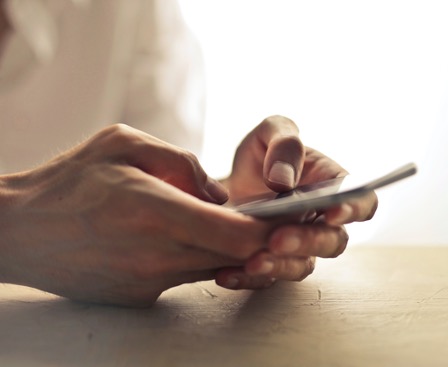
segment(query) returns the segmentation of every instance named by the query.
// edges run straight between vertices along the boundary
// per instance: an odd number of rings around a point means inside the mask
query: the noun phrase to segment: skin
[[[375,211],[378,198],[374,195],[327,210],[318,217],[313,212],[309,218],[292,218],[266,222],[236,213],[218,205],[270,190],[278,192],[289,190],[299,185],[347,174],[337,163],[301,143],[296,125],[290,120],[280,116],[272,116],[264,121],[245,138],[237,150],[231,175],[220,183],[208,177],[192,154],[124,125],[114,125],[103,130],[89,140],[34,170],[0,177],[0,281],[31,286],[75,300],[130,306],[150,306],[165,289],[184,283],[215,278],[218,284],[231,289],[268,287],[276,280],[302,280],[313,272],[316,257],[336,257],[344,251],[349,238],[342,224],[370,219]],[[4,1],[0,0],[0,55],[10,27],[3,8]]]
[[[378,205],[377,196],[373,193],[366,197],[329,209],[321,213],[308,213],[307,225],[303,223],[304,218],[285,218],[278,221],[276,230],[269,236],[266,248],[256,253],[241,267],[223,269],[217,273],[216,280],[218,284],[228,288],[260,288],[268,286],[277,279],[301,281],[314,271],[316,256],[325,258],[336,257],[343,253],[348,243],[348,235],[343,224],[372,219]],[[294,122],[282,116],[271,116],[265,120],[244,139],[237,150],[234,161],[232,173],[224,182],[229,189],[231,201],[237,201],[242,198],[263,193],[268,189],[278,192],[290,190],[298,186],[347,175],[347,171],[338,164],[318,151],[303,145],[299,138],[298,129]],[[274,177],[270,176],[271,168],[277,162],[282,162],[293,168],[292,172],[285,168]]]
[[[282,191],[298,184],[342,175],[346,172],[332,161],[318,152],[303,146],[298,137],[297,128],[291,120],[277,115],[265,120],[244,139],[236,153],[232,174],[222,184],[208,177],[192,154],[125,125],[114,125],[104,129],[90,139],[37,168],[29,171],[0,177],[0,281],[34,287],[75,300],[139,307],[152,305],[164,290],[183,283],[215,278],[217,283],[228,288],[259,288],[271,285],[274,279],[301,280],[313,271],[315,256],[332,257],[339,255],[345,248],[348,238],[342,224],[371,218],[377,204],[376,195],[327,211],[317,224],[298,224],[296,220],[280,221],[263,221],[233,211],[220,205],[229,200],[236,200],[243,195],[269,190]],[[271,170],[274,162],[285,162],[282,169]]]

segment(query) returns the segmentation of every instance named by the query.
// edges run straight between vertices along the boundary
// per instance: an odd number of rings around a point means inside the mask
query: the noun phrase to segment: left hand
[[[317,222],[309,224],[297,224],[290,221],[280,223],[271,235],[267,248],[258,252],[246,262],[244,267],[226,268],[219,270],[216,276],[216,283],[227,288],[261,288],[271,285],[276,279],[293,280],[302,280],[312,273],[315,263],[315,257],[336,257],[345,250],[348,240],[348,236],[343,225],[351,222],[368,220],[373,217],[378,203],[376,195],[372,193],[371,195],[328,209],[321,213]],[[259,194],[271,190],[277,192],[288,191],[298,186],[347,175],[346,171],[337,163],[316,150],[304,146],[300,140],[297,126],[291,120],[281,116],[273,116],[266,119],[247,135],[238,148],[235,156],[231,175],[223,181],[229,190],[230,203],[242,198]]]

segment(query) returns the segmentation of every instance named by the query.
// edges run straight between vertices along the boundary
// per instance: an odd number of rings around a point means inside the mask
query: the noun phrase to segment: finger
[[[270,238],[268,247],[274,256],[315,256],[325,258],[336,257],[344,251],[348,242],[348,234],[343,226],[331,226],[324,224],[308,224],[310,225],[284,226],[279,228],[273,232]]]
[[[273,277],[280,280],[284,280],[299,281],[304,279],[314,271],[315,263],[315,257],[304,257],[282,256],[276,256],[266,251],[258,253],[246,262],[245,267],[246,273],[251,276],[266,276]]]
[[[203,200],[221,204],[228,200],[228,193],[226,188],[217,181],[207,176],[196,157],[192,153],[160,140],[148,134],[123,124],[117,124],[104,129],[90,140],[91,145],[97,153],[103,152],[107,159],[113,158],[118,161],[135,167]]]
[[[306,154],[305,159],[305,163],[301,174],[300,181],[300,185],[305,185],[312,184],[327,180],[345,176],[349,173],[343,168],[335,161],[331,159],[319,151],[309,147],[306,147],[305,150]]]
[[[274,191],[280,192],[293,189],[298,184],[299,176],[304,164],[305,154],[305,148],[300,140],[298,136],[298,129],[292,120],[282,116],[271,116],[263,121],[256,130],[259,138],[266,148],[266,154],[263,166],[263,175],[267,186]]]
[[[324,212],[325,222],[330,225],[337,226],[357,221],[366,221],[371,219],[374,215],[378,206],[378,199],[376,194],[373,191],[365,196],[348,202],[336,207],[328,209]]]
[[[132,218],[123,218],[131,222],[132,226],[138,226],[137,230],[144,236],[153,236],[158,235],[158,229],[169,227],[171,237],[179,243],[187,244],[223,255],[229,256],[235,259],[245,259],[266,245],[269,232],[273,229],[274,224],[241,214],[227,208],[204,202],[184,193],[180,190],[153,177],[142,174],[146,183],[147,192],[143,192],[139,197],[139,209]]]
[[[243,267],[235,267],[233,268],[225,268],[218,270],[215,276],[215,280],[218,285],[225,288],[230,289],[261,289],[270,287],[271,285],[275,283],[276,279],[272,277],[263,275],[259,276],[251,276],[246,274]]]
[[[156,277],[163,279],[177,273],[181,270],[187,272],[197,272],[226,267],[233,267],[243,265],[243,261],[235,259],[229,256],[220,255],[214,252],[203,250],[199,248],[191,246],[171,246],[165,242],[161,244],[156,256],[153,251],[148,252],[147,246],[143,243],[137,247],[135,246],[119,256],[119,259],[109,259],[108,266],[116,270],[120,270],[123,274],[127,274],[133,280],[148,281]]]

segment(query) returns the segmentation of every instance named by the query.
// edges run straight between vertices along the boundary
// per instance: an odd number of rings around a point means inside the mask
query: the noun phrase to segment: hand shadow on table
[[[256,291],[230,291],[221,289],[210,281],[183,286],[162,297],[151,309],[135,309],[92,305],[72,302],[61,298],[55,298],[32,301],[15,301],[0,303],[0,365],[21,366],[79,366],[81,360],[83,366],[95,366],[101,361],[113,361],[113,365],[120,365],[119,361],[140,363],[167,359],[160,353],[174,346],[173,358],[187,358],[178,354],[190,350],[189,358],[205,346],[216,351],[217,356],[225,352],[222,345],[232,346],[260,335],[294,332],[308,317],[306,310],[319,302],[315,284],[295,283],[281,283],[268,290]],[[288,322],[292,314],[295,318],[293,326]]]

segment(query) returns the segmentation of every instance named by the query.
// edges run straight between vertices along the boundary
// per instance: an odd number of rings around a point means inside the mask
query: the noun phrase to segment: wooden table
[[[255,292],[245,291],[234,292],[220,289],[212,281],[178,287],[165,293],[153,308],[141,310],[78,304],[28,288],[8,285],[0,286],[0,367],[52,366],[121,366],[230,366],[234,367],[267,366],[395,366],[448,366],[448,247],[392,247],[361,247],[350,248],[340,259],[320,260],[314,274],[302,283],[281,283],[268,290]]]

